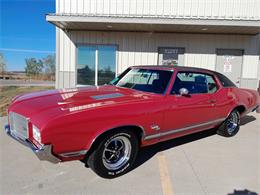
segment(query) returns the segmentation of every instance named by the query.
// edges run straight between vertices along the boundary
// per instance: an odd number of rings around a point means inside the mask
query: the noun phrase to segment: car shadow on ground
[[[168,141],[166,141],[153,145],[145,147],[140,150],[134,166],[133,169],[137,168],[150,159],[156,154],[159,152],[166,150],[182,145],[195,141],[212,136],[216,134],[216,129],[211,129],[204,131],[188,135],[178,138],[173,139]],[[242,118],[241,117],[241,122],[240,122],[242,126],[255,120],[257,119],[253,116],[247,116],[247,115]]]
[[[238,190],[234,189],[234,192],[230,193],[227,194],[230,195],[258,195],[256,192],[250,191],[246,189],[244,190]]]
[[[246,125],[246,124],[256,120],[257,119],[253,116],[251,115],[247,115],[245,116],[241,119],[240,124],[241,126]]]

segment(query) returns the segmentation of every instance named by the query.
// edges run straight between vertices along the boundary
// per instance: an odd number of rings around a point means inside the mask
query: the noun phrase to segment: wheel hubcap
[[[119,136],[114,138],[107,143],[103,152],[102,159],[104,165],[107,169],[111,170],[115,170],[119,169],[125,165],[128,161],[130,157],[131,153],[131,144],[128,138],[127,138],[123,136]]]
[[[227,122],[227,130],[230,135],[235,131],[239,123],[239,118],[237,114],[235,113],[231,113],[231,114],[228,119]]]

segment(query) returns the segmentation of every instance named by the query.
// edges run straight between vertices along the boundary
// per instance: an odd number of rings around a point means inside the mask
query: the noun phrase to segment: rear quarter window
[[[222,74],[221,74],[217,72],[216,73],[216,74],[223,87],[236,87],[236,86],[232,81]]]

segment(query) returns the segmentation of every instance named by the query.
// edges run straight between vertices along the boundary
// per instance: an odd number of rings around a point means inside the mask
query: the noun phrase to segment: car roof
[[[191,71],[198,72],[209,73],[213,74],[216,72],[214,71],[202,68],[195,67],[183,66],[179,66],[163,65],[142,65],[140,66],[133,66],[130,68],[141,68],[145,69],[162,70],[169,70],[186,71]]]

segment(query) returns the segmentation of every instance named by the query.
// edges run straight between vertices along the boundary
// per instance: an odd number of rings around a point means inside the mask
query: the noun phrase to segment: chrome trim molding
[[[59,156],[66,157],[74,157],[81,156],[86,154],[88,150],[82,150],[78,151],[72,152],[63,153],[59,154]]]
[[[190,126],[177,129],[171,130],[165,132],[149,135],[144,137],[144,140],[148,140],[162,137],[168,135],[177,133],[188,130],[200,127],[206,126],[217,123],[222,122],[226,119],[225,118],[222,118],[218,119],[211,121],[203,123]]]
[[[92,99],[99,100],[109,99],[112,98],[116,98],[124,96],[123,94],[119,93],[110,93],[112,94],[107,94],[99,95],[91,96]]]
[[[17,135],[13,132],[11,130],[9,125],[5,125],[5,130],[6,134],[23,145],[30,148],[35,154],[39,159],[39,160],[48,161],[52,163],[57,163],[61,161],[61,160],[52,154],[52,145],[44,145],[40,148],[36,147],[29,139],[25,139],[25,140]]]

